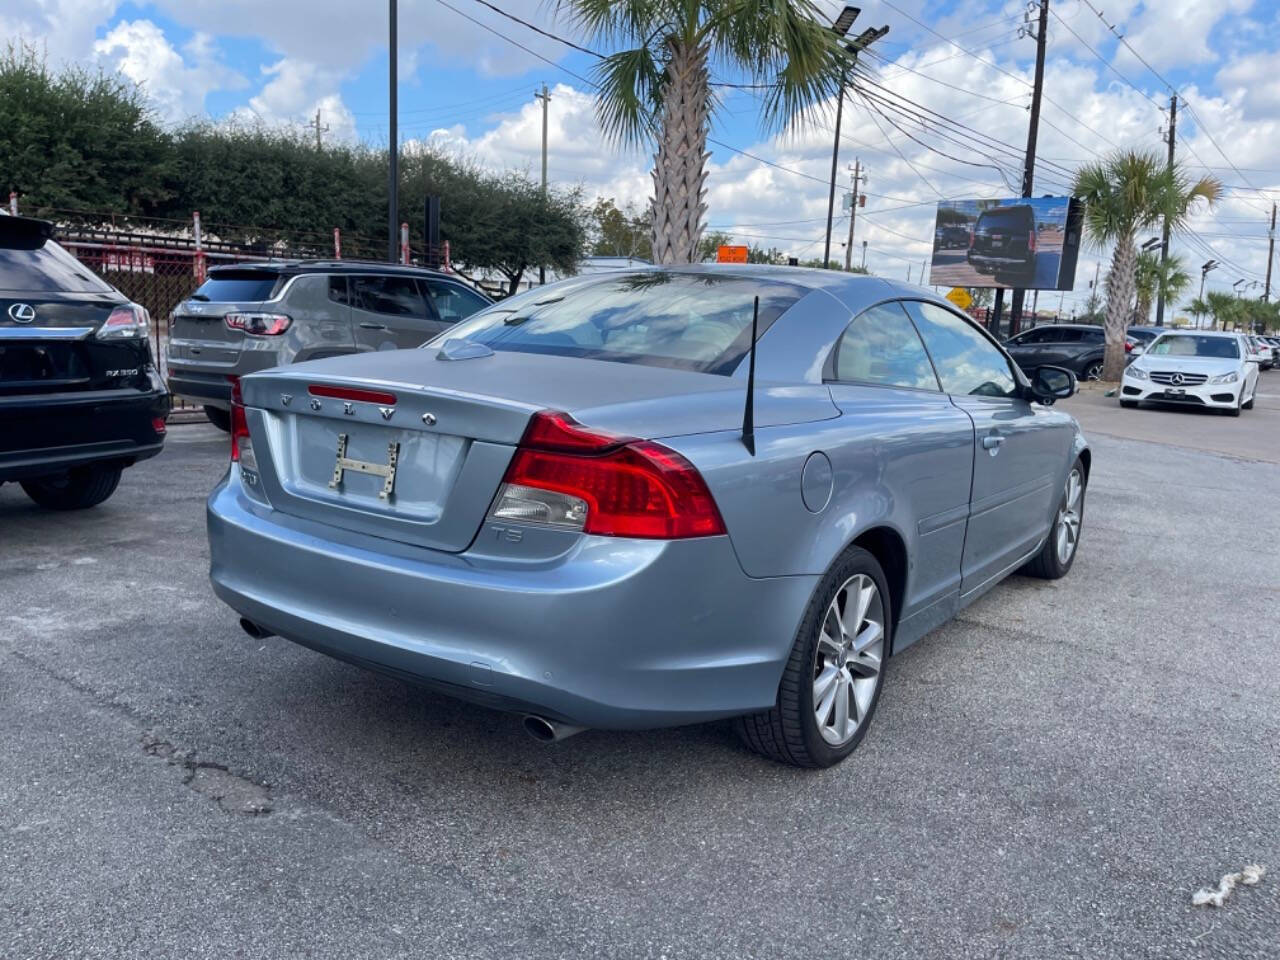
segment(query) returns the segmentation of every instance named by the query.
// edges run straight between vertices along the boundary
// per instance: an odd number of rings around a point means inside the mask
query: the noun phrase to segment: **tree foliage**
[[[590,250],[594,255],[632,257],[652,262],[651,224],[651,211],[646,209],[644,213],[637,213],[631,205],[619,210],[613,198],[598,198],[591,209],[589,221],[589,238]]]
[[[387,153],[361,144],[330,143],[320,149],[301,131],[259,125],[196,123],[165,131],[153,119],[140,88],[121,76],[73,68],[54,74],[31,49],[11,46],[0,62],[0,160],[0,186],[19,192],[24,212],[67,220],[69,213],[164,218],[186,223],[197,209],[210,235],[243,243],[268,243],[282,238],[298,249],[328,254],[334,227],[342,229],[345,255],[385,258],[387,250]],[[579,191],[550,190],[545,194],[526,174],[493,174],[465,160],[422,149],[406,152],[401,161],[398,220],[410,224],[411,247],[420,251],[425,243],[424,202],[428,193],[441,196],[441,236],[450,242],[453,259],[467,271],[500,271],[511,282],[538,265],[571,274],[586,245],[586,218]]]

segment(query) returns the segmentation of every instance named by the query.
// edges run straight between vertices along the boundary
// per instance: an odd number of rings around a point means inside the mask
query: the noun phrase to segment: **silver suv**
[[[418,346],[493,301],[449,274],[418,268],[350,261],[293,261],[211,268],[205,282],[174,310],[167,353],[169,391],[202,403],[212,423],[228,430],[232,379],[274,366],[339,355]]]

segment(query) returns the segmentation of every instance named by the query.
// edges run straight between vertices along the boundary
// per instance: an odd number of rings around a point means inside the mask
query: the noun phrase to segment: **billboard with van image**
[[[1068,197],[946,201],[938,203],[929,284],[956,287],[997,287],[1052,290],[1072,290],[1080,240],[1080,203]]]

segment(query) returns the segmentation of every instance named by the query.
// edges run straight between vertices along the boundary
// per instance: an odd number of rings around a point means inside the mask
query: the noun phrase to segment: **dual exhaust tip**
[[[522,725],[525,732],[534,739],[543,743],[550,743],[559,741],[583,731],[585,727],[563,723],[538,715],[530,714],[523,717]],[[250,637],[256,640],[260,640],[275,636],[274,632],[253,622],[247,618],[242,617],[239,621],[240,628]]]

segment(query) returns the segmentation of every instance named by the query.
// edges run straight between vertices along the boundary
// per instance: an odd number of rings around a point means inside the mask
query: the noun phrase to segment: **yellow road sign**
[[[946,298],[957,306],[962,310],[968,310],[973,303],[973,298],[965,288],[954,287],[946,294]]]

